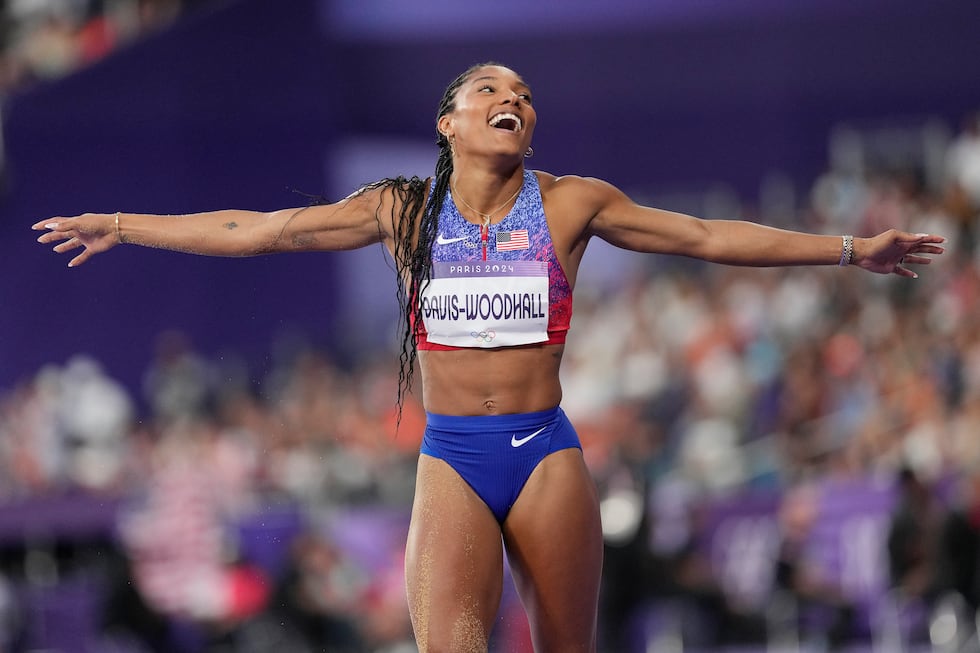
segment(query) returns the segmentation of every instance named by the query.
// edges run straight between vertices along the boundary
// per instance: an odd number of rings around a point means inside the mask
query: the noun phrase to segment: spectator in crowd
[[[971,253],[978,243],[977,222],[980,217],[980,111],[967,117],[963,122],[962,129],[947,151],[947,200],[951,211],[959,223],[959,243]]]
[[[974,467],[964,474],[954,506],[947,513],[941,527],[937,558],[936,587],[937,594],[954,594],[961,598],[967,607],[967,615],[975,615],[980,607],[980,528],[980,474]]]
[[[931,485],[921,480],[914,470],[907,467],[900,470],[897,479],[898,498],[892,513],[886,540],[886,550],[889,569],[891,597],[898,613],[905,615],[907,637],[915,641],[928,641],[925,618],[935,599],[938,542],[943,518],[942,509]]]
[[[288,567],[273,596],[271,608],[274,614],[282,619],[283,628],[289,631],[311,651],[323,648],[340,653],[355,653],[366,649],[358,620],[364,617],[363,609],[367,590],[367,581],[350,562],[345,560],[341,553],[322,536],[307,532],[293,542]]]
[[[936,563],[936,546],[935,537],[940,529],[938,504],[931,487],[922,481],[914,471],[904,467],[898,474],[898,499],[892,515],[887,541],[888,556],[891,585],[908,599],[926,599],[933,588]]]
[[[799,642],[809,645],[824,646],[833,651],[839,650],[855,636],[855,606],[843,596],[840,588],[822,574],[808,547],[809,540],[818,510],[818,496],[812,486],[801,484],[786,491],[779,511],[781,538],[775,577],[775,605],[770,609],[790,616],[788,626],[799,634]]]

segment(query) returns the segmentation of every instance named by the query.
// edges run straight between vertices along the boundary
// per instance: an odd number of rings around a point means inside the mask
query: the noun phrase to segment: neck
[[[523,164],[504,171],[455,165],[450,182],[451,188],[460,200],[471,208],[471,213],[477,212],[481,218],[491,212],[495,212],[501,204],[508,201],[523,185]],[[494,213],[491,217],[499,217]]]

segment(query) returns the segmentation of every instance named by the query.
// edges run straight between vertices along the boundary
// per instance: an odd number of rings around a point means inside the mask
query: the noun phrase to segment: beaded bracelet
[[[840,259],[838,265],[843,267],[850,265],[853,261],[853,235],[842,235],[842,249]]]

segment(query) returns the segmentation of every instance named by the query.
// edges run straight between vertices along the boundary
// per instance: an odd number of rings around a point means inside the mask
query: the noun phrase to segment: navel
[[[497,407],[495,401],[491,400],[487,400],[483,403],[488,413],[497,413]]]

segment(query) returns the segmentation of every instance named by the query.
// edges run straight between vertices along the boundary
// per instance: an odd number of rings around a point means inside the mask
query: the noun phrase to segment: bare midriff
[[[427,412],[448,415],[470,416],[535,412],[555,408],[561,401],[561,388],[558,373],[564,345],[539,345],[488,350],[476,349],[463,349],[447,351],[419,350],[419,362],[422,379],[424,408]]]

